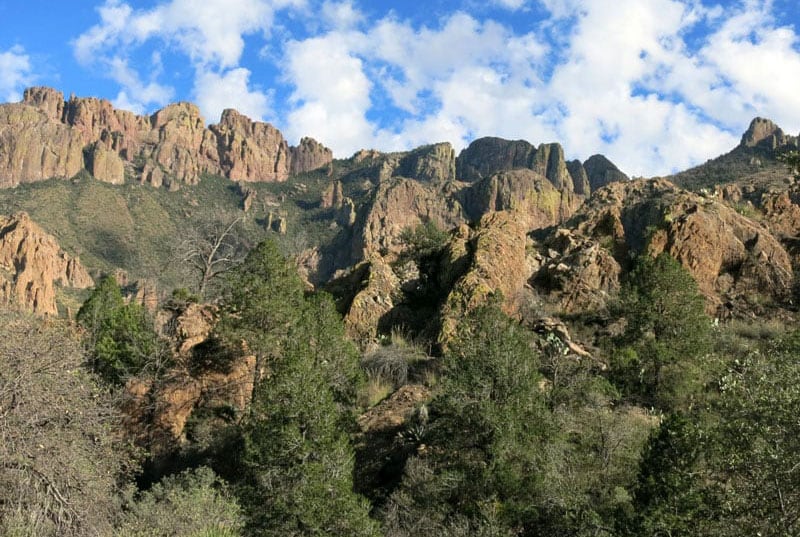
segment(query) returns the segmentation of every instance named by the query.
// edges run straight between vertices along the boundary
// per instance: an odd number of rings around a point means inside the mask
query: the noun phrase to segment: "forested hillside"
[[[800,535],[800,327],[797,322],[800,215],[797,138],[758,118],[731,153],[673,177],[631,180],[603,155],[567,162],[560,144],[482,138],[457,155],[448,143],[397,153],[363,151],[340,161],[311,139],[292,149],[273,127],[231,113],[207,129],[188,105],[174,105],[147,118],[115,111],[108,102],[64,97],[39,88],[0,111],[36,119],[35,151],[83,144],[68,175],[22,166],[29,177],[0,192],[0,271],[0,534],[12,536],[550,536],[606,537]]]

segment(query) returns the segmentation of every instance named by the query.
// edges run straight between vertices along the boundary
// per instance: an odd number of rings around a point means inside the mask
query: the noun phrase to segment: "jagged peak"
[[[746,132],[743,134],[740,145],[746,147],[755,147],[765,142],[772,145],[773,140],[778,141],[782,140],[786,138],[784,131],[776,124],[772,120],[760,117],[756,117],[751,122]]]

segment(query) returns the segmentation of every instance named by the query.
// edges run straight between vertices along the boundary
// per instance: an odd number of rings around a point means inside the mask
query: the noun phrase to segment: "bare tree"
[[[118,509],[118,482],[132,467],[132,452],[121,439],[120,418],[107,390],[100,389],[87,369],[79,340],[67,324],[56,321],[44,322],[17,314],[0,311],[0,535],[70,536],[110,534]]]
[[[219,222],[207,229],[198,231],[195,235],[183,241],[179,248],[180,260],[189,270],[197,280],[196,289],[200,297],[205,297],[211,284],[222,275],[242,261],[246,252],[245,246],[237,236],[237,227],[243,219],[240,215],[226,223]]]

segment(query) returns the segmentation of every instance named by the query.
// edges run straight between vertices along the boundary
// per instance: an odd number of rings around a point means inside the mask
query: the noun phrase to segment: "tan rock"
[[[64,110],[65,103],[63,93],[54,89],[46,87],[33,87],[25,89],[22,102],[39,109],[43,112],[48,119],[59,122],[61,121]]]
[[[564,221],[571,216],[584,200],[567,189],[558,190],[545,176],[529,169],[519,169],[497,173],[475,183],[460,194],[467,213],[473,221],[492,211],[514,211],[524,226],[529,230],[537,229],[554,225]]]
[[[14,104],[0,105],[0,187],[12,187],[22,183],[38,181],[54,177],[71,178],[83,168],[83,143],[78,133],[67,126],[52,120],[46,112],[26,104]],[[46,108],[51,105],[44,103]]]
[[[47,233],[24,213],[20,213],[12,217],[0,217],[0,294],[4,300],[30,310],[35,314],[44,316],[58,314],[55,289],[55,284],[82,289],[90,287],[95,284],[78,259],[70,256],[61,249],[55,238]],[[4,277],[3,272],[9,276]]]
[[[379,257],[375,257],[354,269],[354,274],[361,278],[362,289],[355,294],[344,320],[347,335],[363,347],[376,338],[380,319],[394,308],[400,293],[400,281],[389,264]]]
[[[415,413],[420,405],[430,400],[432,396],[430,389],[422,385],[406,385],[401,387],[386,399],[373,408],[361,415],[358,419],[358,423],[362,431],[366,433],[371,433],[394,430],[404,425]]]
[[[323,208],[330,208],[341,209],[344,197],[342,185],[341,181],[336,180],[332,182],[324,189],[322,193],[320,206]]]
[[[204,125],[204,121],[197,107],[190,103],[178,103],[167,106],[150,117],[152,128],[146,139],[148,143],[142,154],[158,164],[179,182],[196,185],[202,173],[218,173],[220,169],[216,138]]]
[[[332,151],[312,138],[305,137],[301,139],[299,146],[290,148],[290,165],[289,174],[294,175],[309,172],[332,165],[333,155]]]
[[[85,153],[86,161],[86,169],[96,178],[101,181],[118,185],[124,184],[125,178],[125,171],[123,162],[117,153],[109,150],[101,143],[93,143]]]
[[[526,257],[527,233],[526,227],[520,223],[514,212],[507,211],[489,213],[482,218],[470,248],[471,254],[466,272],[455,282],[442,309],[442,328],[439,340],[442,345],[446,345],[455,334],[456,327],[463,315],[486,303],[491,295],[501,293],[504,299],[504,308],[507,313],[513,314],[513,298],[525,284],[531,273]]]
[[[375,255],[398,254],[402,247],[400,236],[404,229],[413,228],[430,220],[440,228],[446,230],[466,221],[463,209],[452,192],[444,191],[433,185],[421,183],[415,180],[400,178],[393,178],[378,185],[373,191],[362,219],[355,224],[355,238],[353,242],[351,255],[354,262],[370,258]]]
[[[232,109],[227,109],[223,113],[219,124],[211,126],[211,130],[216,135],[220,150],[220,164],[227,177],[236,181],[285,181],[290,175],[290,158],[289,147],[282,135],[276,128],[267,123],[253,121]]]
[[[651,255],[667,252],[684,266],[693,276],[706,299],[709,312],[725,317],[724,304],[739,296],[751,296],[758,293],[780,301],[786,297],[792,286],[792,267],[787,252],[765,226],[738,213],[734,209],[712,197],[705,197],[682,190],[666,180],[638,180],[611,184],[595,193],[574,218],[574,227],[567,231],[560,231],[545,241],[544,247],[559,253],[543,266],[532,281],[543,290],[558,289],[565,309],[585,307],[594,287],[599,298],[615,290],[622,262],[626,263],[632,253],[647,253]]]

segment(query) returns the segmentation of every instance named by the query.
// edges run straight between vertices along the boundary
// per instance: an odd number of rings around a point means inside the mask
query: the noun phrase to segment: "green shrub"
[[[125,511],[116,534],[120,537],[169,537],[176,536],[199,537],[238,537],[244,525],[243,515],[236,501],[230,492],[228,486],[208,468],[201,467],[176,475],[167,477],[147,491],[137,493],[132,489],[128,491],[125,500]]]

